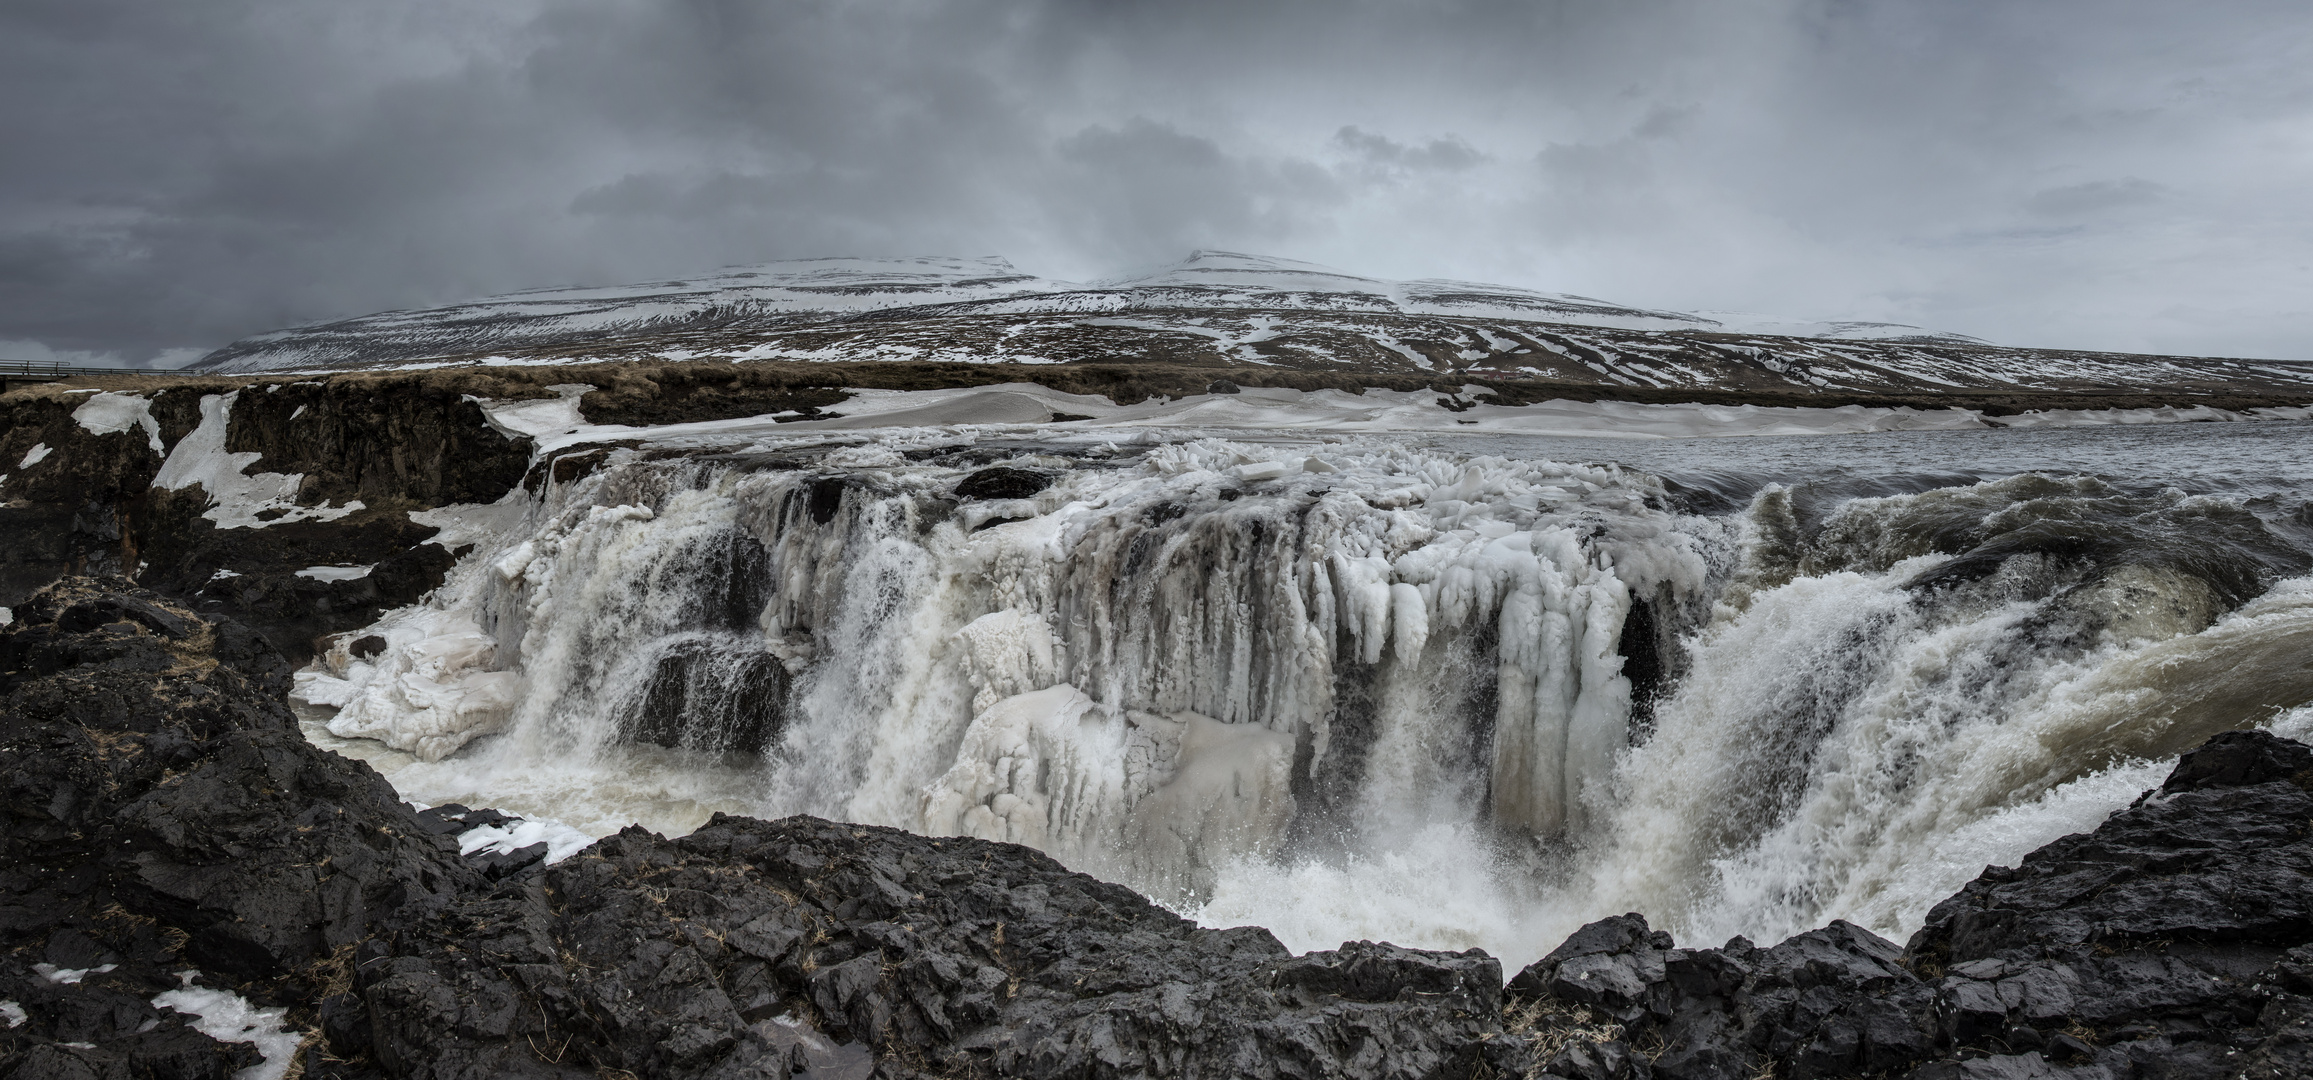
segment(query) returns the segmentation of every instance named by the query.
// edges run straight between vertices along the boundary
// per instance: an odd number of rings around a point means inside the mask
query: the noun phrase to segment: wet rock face
[[[2313,982],[2306,979],[2313,941],[2313,749],[2262,733],[2233,731],[2184,756],[2164,785],[2089,833],[2066,837],[2031,854],[2017,868],[1994,868],[1936,907],[1906,950],[1917,968],[1936,973],[1940,1020],[1947,1037],[1960,1041],[2053,1039],[2059,1031],[2093,1047],[2093,1061],[2118,1075],[2313,1076]]]
[[[372,506],[420,507],[495,500],[521,481],[530,461],[528,441],[509,438],[490,427],[479,405],[453,388],[421,384],[375,389],[333,382],[307,381],[252,387],[235,399],[226,442],[227,452],[259,452],[265,471],[306,474],[303,501],[337,503],[357,498]]]
[[[637,711],[626,721],[622,734],[626,739],[674,748],[714,752],[761,753],[782,731],[791,679],[781,661],[756,649],[719,649],[707,641],[678,642],[659,658]]]

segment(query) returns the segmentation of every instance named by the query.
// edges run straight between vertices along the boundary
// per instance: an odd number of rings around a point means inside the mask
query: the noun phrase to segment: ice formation
[[[46,963],[36,963],[32,965],[34,971],[52,983],[66,985],[77,984],[89,974],[113,971],[117,965],[107,964],[85,969],[69,969]]]
[[[1354,822],[1444,800],[1548,836],[1580,827],[1587,784],[1610,770],[1630,703],[1619,638],[1633,595],[1693,605],[1707,572],[1701,540],[1715,526],[1650,507],[1647,481],[1611,468],[1435,457],[1368,448],[1322,453],[1202,439],[1095,464],[1040,459],[1051,486],[1027,498],[956,501],[958,469],[852,452],[838,471],[770,471],[695,462],[636,463],[554,490],[490,548],[469,558],[432,605],[395,613],[371,629],[388,647],[363,659],[339,648],[299,681],[303,700],[340,708],[328,727],[437,761],[483,735],[504,733],[491,754],[586,756],[637,738],[710,754],[755,740],[768,758],[764,812],[803,811],[1033,844],[1184,896],[1207,888],[1222,862],[1276,851],[1296,821]],[[1504,733],[1480,748],[1473,727]]]

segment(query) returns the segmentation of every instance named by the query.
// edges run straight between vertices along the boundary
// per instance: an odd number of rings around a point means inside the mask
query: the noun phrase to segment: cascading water
[[[635,819],[674,832],[714,811],[822,816],[1031,844],[1217,923],[1261,922],[1301,949],[1358,937],[1491,950],[1522,963],[1598,915],[1639,909],[1686,935],[1777,935],[1841,916],[1898,936],[1969,875],[2097,819],[2140,789],[2158,761],[2221,729],[2273,721],[2312,699],[2313,596],[2301,537],[2237,500],[2118,490],[2095,480],[2034,475],[1853,499],[1770,485],[1712,514],[1708,495],[1629,470],[1350,443],[1276,445],[1209,440],[1155,445],[867,445],[765,454],[624,459],[587,477],[471,512],[480,546],[429,601],[340,640],[299,686],[305,700],[339,708],[318,738],[359,740],[413,798],[477,800],[603,832]]]

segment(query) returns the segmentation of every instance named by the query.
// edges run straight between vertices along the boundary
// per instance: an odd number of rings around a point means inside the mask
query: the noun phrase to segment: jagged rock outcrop
[[[1538,1042],[1533,1064],[1563,1077],[1736,1080],[1767,1071],[1789,1080],[1883,1074],[1941,1078],[2313,1077],[2313,749],[2263,733],[2232,731],[2185,755],[2165,784],[2090,833],[2066,837],[2031,854],[2016,868],[1994,867],[1938,906],[1904,949],[1842,921],[1762,949],[1738,937],[1721,949],[1681,949],[1635,914],[1594,923],[1512,979],[1507,991],[1513,1028],[1545,1031],[1571,1021],[1598,1034],[1595,1044]]]
[[[248,1047],[185,1031],[183,1015],[155,1007],[150,999],[180,987],[179,971],[198,970],[204,987],[238,987],[261,1003],[303,1005],[345,979],[354,946],[394,927],[429,918],[484,881],[446,842],[427,833],[373,769],[306,744],[283,702],[290,668],[260,636],[230,621],[208,621],[119,580],[75,578],[50,587],[19,608],[0,638],[0,999],[17,1003],[27,1019],[0,1032],[0,1076],[224,1076],[253,1059]]]
[[[310,1077],[1246,1076],[1663,1078],[1836,1077],[2252,1077],[2313,1075],[2313,750],[2263,734],[2229,733],[2185,757],[2166,784],[2098,828],[1986,873],[1939,907],[1906,949],[1840,922],[1775,944],[1684,948],[1634,914],[1594,922],[1505,984],[1494,958],[1359,942],[1295,958],[1260,928],[1204,929],[1025,847],[796,818],[769,822],[721,815],[681,840],[630,829],[549,866],[541,846],[461,857],[455,834],[508,821],[495,811],[445,807],[414,813],[373,770],[304,743],[283,704],[287,662],[256,633],[114,580],[76,578],[42,591],[0,631],[0,1080],[57,1076],[224,1077],[257,1061],[251,1045],[203,1035],[164,995],[192,984],[284,1010],[298,1066]]]
[[[450,504],[493,502],[520,482],[530,463],[530,440],[493,430],[474,398],[456,381],[403,376],[251,384],[209,378],[112,392],[44,386],[0,396],[0,608],[67,574],[116,574],[254,627],[284,653],[302,661],[320,636],[361,626],[439,585],[455,557],[408,513]],[[277,508],[256,511],[257,525],[207,516],[220,495],[201,482],[156,485],[165,464],[206,421],[222,427],[207,453],[240,456],[239,473],[293,477],[295,507],[336,507],[342,512],[307,517]],[[315,575],[316,568],[368,568],[361,576]],[[536,388],[513,386],[499,392],[538,394]]]
[[[2017,868],[1992,868],[1934,909],[1906,951],[1922,973],[1937,974],[1938,1018],[1943,1038],[1962,1045],[2032,1047],[2070,1037],[2058,1050],[2122,1076],[2313,1076],[2313,923],[2313,749],[2260,733],[2231,731],[2185,755],[2165,783],[2090,833],[2063,838],[2029,855]]]

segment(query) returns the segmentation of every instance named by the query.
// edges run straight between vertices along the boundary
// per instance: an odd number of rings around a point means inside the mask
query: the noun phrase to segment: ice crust
[[[72,969],[62,968],[46,963],[34,963],[32,969],[52,983],[67,985],[77,984],[89,974],[113,971],[117,965],[108,964],[86,969]]]
[[[505,854],[539,843],[548,844],[545,862],[549,864],[560,862],[591,844],[597,837],[560,822],[526,819],[504,825],[481,826],[459,834],[458,841],[462,856],[490,852]]]
[[[374,565],[355,566],[342,566],[330,565],[304,568],[295,572],[295,576],[322,581],[338,581],[357,580],[367,576],[374,569]]]

